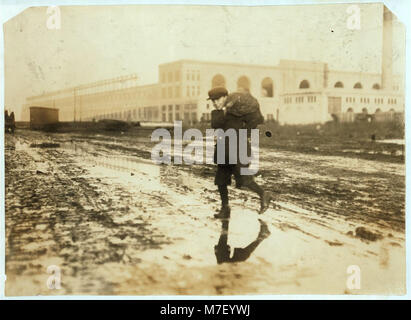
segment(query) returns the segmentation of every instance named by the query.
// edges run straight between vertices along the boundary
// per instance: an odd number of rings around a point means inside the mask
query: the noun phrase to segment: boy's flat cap
[[[227,96],[228,94],[228,90],[223,87],[216,87],[212,89],[208,92],[208,94],[209,98],[206,100],[216,100],[223,96]]]

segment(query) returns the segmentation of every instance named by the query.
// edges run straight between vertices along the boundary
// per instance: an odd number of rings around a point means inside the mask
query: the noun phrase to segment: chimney
[[[383,34],[382,57],[381,84],[383,90],[392,90],[392,77],[393,47],[393,19],[394,17],[390,10],[384,5],[383,14]]]

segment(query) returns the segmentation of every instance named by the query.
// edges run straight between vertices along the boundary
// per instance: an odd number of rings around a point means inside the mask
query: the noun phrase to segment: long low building
[[[92,84],[28,98],[26,107],[38,106],[59,108],[60,121],[86,121],[102,119],[117,119],[129,121],[155,121],[172,122],[179,119],[192,124],[202,120],[209,120],[212,107],[211,102],[206,100],[208,91],[215,86],[224,86],[230,91],[249,90],[258,100],[266,120],[274,119],[283,124],[322,123],[336,117],[344,121],[349,121],[354,118],[349,114],[361,113],[404,112],[404,100],[403,79],[397,75],[392,76],[389,87],[382,88],[381,74],[364,73],[328,70],[327,63],[281,60],[278,66],[265,66],[208,62],[189,60],[182,60],[159,66],[160,82],[155,84],[140,86],[126,84],[135,77],[113,79],[97,84]]]

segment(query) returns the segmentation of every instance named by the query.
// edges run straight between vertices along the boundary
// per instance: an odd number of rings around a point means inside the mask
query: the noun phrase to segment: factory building
[[[321,123],[332,120],[345,121],[354,121],[358,115],[372,115],[376,121],[392,120],[396,116],[404,114],[404,79],[399,75],[392,75],[392,13],[384,7],[383,34],[383,47],[381,73],[371,73],[331,70],[325,62],[282,60],[275,66],[183,60],[162,64],[158,67],[159,82],[138,87],[136,75],[117,78],[28,98],[26,107],[35,106],[59,108],[61,121],[90,121],[102,119],[116,119],[128,121],[145,121],[170,122],[181,120],[188,124],[209,120],[213,108],[211,102],[206,100],[210,89],[217,86],[226,87],[229,92],[241,90],[248,91],[258,99],[263,114],[266,120],[275,120],[282,124],[298,124]]]

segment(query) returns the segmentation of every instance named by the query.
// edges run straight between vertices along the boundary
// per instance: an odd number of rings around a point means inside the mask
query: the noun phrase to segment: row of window
[[[192,87],[188,86],[186,88],[186,96],[189,97],[199,96],[200,94],[200,86],[190,86]]]
[[[339,81],[334,84],[335,89],[336,88],[344,88],[344,84],[340,81]],[[353,88],[356,89],[362,89],[363,87],[361,83],[362,82],[358,82],[354,84]],[[374,89],[380,89],[380,85],[377,83],[376,83],[371,87]]]
[[[377,104],[384,104],[384,98],[374,98],[374,103]],[[346,102],[349,103],[355,103],[356,101],[355,97],[346,97]],[[368,104],[370,103],[370,99],[368,98],[362,98],[364,97],[360,98],[360,103],[364,103]],[[395,104],[397,103],[396,99],[393,99],[389,98],[388,100],[388,104]]]
[[[202,113],[201,119],[200,120],[201,122],[206,121],[210,121],[211,119],[211,114],[209,113]],[[273,121],[274,119],[274,118],[273,114],[268,114],[267,113],[266,118],[269,121]]]
[[[345,101],[347,102],[345,103],[353,103],[357,102],[355,97],[346,97]],[[316,96],[308,96],[307,98],[307,102],[311,103],[316,102]],[[384,102],[384,98],[375,98],[374,101],[375,104],[383,104]],[[284,101],[285,104],[289,104],[293,102],[293,101],[292,97],[286,97],[285,96]],[[295,97],[295,103],[303,103],[304,101],[304,97]],[[370,103],[370,99],[368,98],[361,97],[360,99],[360,103]],[[397,100],[395,99],[389,98],[388,100],[388,104],[397,104]]]
[[[168,98],[180,98],[181,96],[180,90],[180,86],[175,86],[177,87],[172,87],[162,88],[162,97],[163,99]],[[200,86],[187,86],[186,89],[186,96],[189,97],[195,97],[200,95]]]
[[[162,121],[165,122],[182,121],[189,122],[193,123],[193,124],[197,122],[197,112],[178,112],[174,113],[162,113]]]
[[[147,120],[157,120],[159,116],[160,112],[160,107],[156,106],[150,106],[148,107],[141,107],[137,109],[132,110],[128,110],[111,113],[103,114],[96,117],[96,119],[100,119],[111,118],[129,120],[129,121],[134,120],[140,119]],[[161,106],[161,114],[176,114],[175,120],[184,120],[177,114],[182,113],[187,113],[191,114],[196,112],[197,106],[196,104],[190,104],[180,105],[165,105]],[[190,120],[194,120],[193,116]],[[169,117],[170,119],[174,117]]]
[[[374,101],[374,103],[379,104],[384,104],[384,98],[375,98]],[[396,99],[388,98],[387,101],[388,104],[397,104],[397,100]]]
[[[264,97],[274,97],[273,83],[272,79],[268,77],[267,77],[262,80],[261,85],[261,96]],[[250,92],[251,84],[249,78],[245,76],[242,76],[238,78],[237,83],[237,91],[246,91]],[[220,87],[226,87],[226,80],[224,76],[220,74],[216,74],[212,79],[211,84],[211,88]]]
[[[200,71],[196,70],[188,70],[186,76],[186,80],[191,81],[189,80],[196,81],[200,81]]]
[[[172,111],[174,110],[178,112],[180,110],[180,105],[176,104],[178,105],[167,105],[169,106],[163,105],[161,109],[163,113],[168,110],[168,111]],[[195,104],[186,104],[183,106],[181,106],[182,108],[181,109],[188,110],[193,110],[197,108],[197,105]]]
[[[161,108],[161,120],[165,122],[167,121],[172,122],[175,120],[177,121],[181,120],[182,121],[188,121],[192,123],[197,122],[197,111],[196,113],[197,105],[195,104],[188,104],[182,105],[176,104],[178,105],[163,105]],[[148,114],[148,119],[150,119],[150,114]],[[157,111],[155,115],[158,115]],[[143,118],[146,118],[145,114]]]
[[[304,80],[300,82],[299,88],[301,89],[305,89],[310,88],[310,83],[307,81],[309,80]],[[335,89],[336,88],[344,88],[344,84],[340,81],[339,81],[334,84]],[[362,82],[358,82],[354,84],[353,88],[356,89],[362,89],[363,87],[361,83]],[[380,89],[380,85],[376,83],[375,83],[372,88],[375,89]]]
[[[119,112],[103,114],[96,116],[95,119],[122,119],[131,121],[132,120],[157,120],[159,117],[159,112],[157,108],[154,110],[149,107],[151,109],[145,109],[147,108],[136,110]],[[181,112],[176,113],[161,113],[161,119],[163,122],[167,122],[179,121],[179,120],[187,122],[194,123],[193,124],[197,122],[197,112]]]
[[[299,97],[295,97],[295,103],[304,103],[305,97],[303,96],[297,96]],[[308,96],[306,101],[311,103],[316,102],[316,96]],[[293,102],[293,101],[292,97],[285,97],[284,99],[284,103],[287,104],[289,104]]]
[[[143,108],[126,111],[111,113],[103,114],[96,117],[98,119],[105,119],[110,118],[125,119],[127,120],[133,118],[135,119],[140,118],[144,118],[149,117],[150,119],[153,115],[155,119],[157,117],[158,117],[159,113],[157,109],[152,109],[157,107],[147,107]]]
[[[298,111],[304,111],[308,110],[313,111],[321,107],[317,105],[311,105],[309,106],[287,106],[285,109],[285,111],[286,113],[297,110]]]
[[[292,103],[292,97],[285,97],[284,99],[284,103],[287,104]]]
[[[162,90],[162,94],[161,96],[163,99],[168,98],[172,98],[174,97],[179,98],[180,96],[180,87],[178,86],[174,87],[167,87],[169,88],[163,87]]]
[[[147,118],[153,118],[151,117],[157,118],[159,114],[160,108],[157,106],[149,106],[145,107],[141,107],[137,109],[125,111],[120,111],[109,115],[122,118],[132,117],[137,118],[137,117],[142,118],[140,117]],[[171,113],[186,112],[191,113],[198,108],[196,104],[188,104],[182,105],[176,104],[178,105],[161,105],[161,112],[164,113],[170,112]],[[104,115],[100,116],[104,118]]]
[[[365,114],[368,114],[368,110],[367,108],[363,108],[361,112]],[[353,108],[348,108],[346,112],[349,113],[354,113],[354,112]],[[375,113],[379,113],[384,112],[379,108],[378,107],[375,111]],[[393,109],[391,109],[387,112],[393,113],[396,111]]]
[[[180,81],[180,73],[179,69],[174,71],[162,72],[161,77],[161,81],[162,83],[171,82],[175,82]],[[200,81],[200,71],[198,70],[188,70],[186,74],[186,80],[191,81]]]
[[[263,90],[262,96],[273,97],[273,80],[269,77],[267,77],[262,80],[261,86]],[[221,86],[225,86],[226,81],[223,75],[219,74],[213,77],[212,82],[212,87]],[[237,84],[238,86],[250,90],[250,82],[249,77],[243,76],[238,79]],[[301,89],[310,89],[310,82],[305,79],[300,82],[299,87]],[[353,87],[355,89],[362,89],[363,87],[362,82],[356,82]],[[344,84],[340,81],[339,81],[334,84],[334,88],[344,88]],[[377,82],[371,87],[376,90],[379,90],[381,87]],[[399,85],[394,85],[393,87],[394,91],[399,89]]]
[[[164,83],[169,82],[180,81],[180,71],[178,70],[173,71],[163,72],[162,71],[161,78],[161,82]]]
[[[299,88],[301,89],[305,89],[310,88],[310,83],[307,81],[309,80],[304,80],[300,82]],[[340,81],[339,81],[334,84],[334,88],[344,88],[344,84]],[[362,89],[363,87],[362,83],[360,82],[358,82],[354,84],[353,88],[356,89]],[[380,84],[376,83],[374,83],[372,87],[372,89],[378,90],[382,88],[381,87]],[[399,89],[399,85],[394,85],[393,88],[393,90],[398,91]]]
[[[160,114],[159,107],[156,106],[152,107],[146,107],[132,110],[100,115],[96,117],[97,119],[112,118],[116,119],[133,120],[158,120]],[[162,121],[167,121],[172,122],[175,120],[188,121],[192,123],[197,122],[197,112],[194,110],[198,107],[194,104],[187,104],[180,111],[180,105],[174,105],[162,106],[161,111],[162,109],[161,115]]]
[[[334,87],[337,88],[344,88],[343,82],[339,81],[335,83]],[[362,89],[363,87],[361,83],[362,82],[358,82],[352,87],[355,89]],[[374,83],[372,87],[372,89],[377,90],[381,89],[381,88],[380,84],[376,83]],[[392,89],[396,91],[399,91],[400,86],[396,84],[394,85],[393,85]]]

